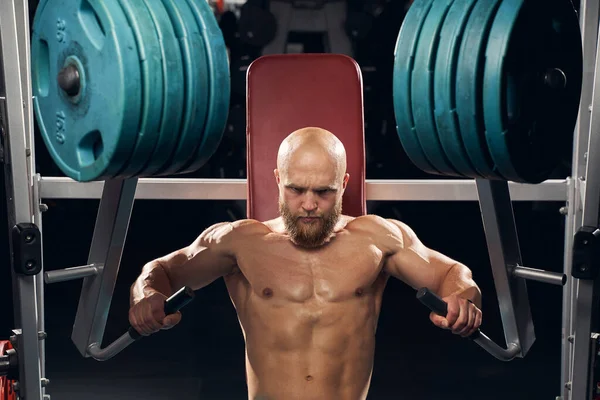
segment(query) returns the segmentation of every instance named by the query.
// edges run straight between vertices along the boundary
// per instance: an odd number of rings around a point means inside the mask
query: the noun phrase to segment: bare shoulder
[[[354,218],[346,225],[346,229],[353,231],[365,231],[374,234],[380,233],[383,234],[396,233],[401,227],[401,223],[398,221],[384,218],[380,216],[372,214],[369,214]]]
[[[369,236],[376,244],[384,248],[394,248],[403,247],[409,243],[414,237],[414,231],[404,222],[394,219],[385,218],[373,214],[369,214],[355,218],[352,222],[347,225],[346,229],[351,232],[362,233]]]
[[[253,219],[243,219],[232,222],[234,230],[238,231],[239,233],[248,234],[252,234],[256,233],[261,234],[265,234],[271,232],[271,230],[267,224],[263,222]]]
[[[241,238],[257,235],[263,235],[269,233],[270,229],[264,224],[259,221],[251,219],[243,219],[231,222],[222,222],[214,224],[202,232],[199,238],[201,245],[214,244],[227,244],[234,243]]]

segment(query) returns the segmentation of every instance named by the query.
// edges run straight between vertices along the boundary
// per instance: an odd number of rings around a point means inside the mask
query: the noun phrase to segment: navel
[[[308,375],[305,377],[306,381],[310,381],[314,379],[313,378],[311,375]]]
[[[363,295],[363,289],[361,288],[357,288],[355,291],[355,296],[359,297]]]
[[[264,297],[269,298],[273,296],[273,291],[272,289],[267,287],[268,288],[264,288],[262,292]]]

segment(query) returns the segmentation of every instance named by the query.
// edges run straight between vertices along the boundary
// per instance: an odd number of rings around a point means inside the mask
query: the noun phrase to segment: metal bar
[[[30,77],[31,65],[30,42],[29,1],[18,1],[15,8],[17,16],[17,31],[18,47],[24,50],[19,53],[20,59],[20,69],[22,80],[23,105],[26,130],[25,140],[28,159],[29,177],[32,196],[33,223],[37,225],[40,232],[40,240],[43,244],[42,225],[39,191],[39,176],[36,172],[35,145],[35,136],[33,121],[33,107],[32,82]],[[38,321],[39,362],[42,387],[42,399],[46,398],[47,389],[43,383],[46,375],[45,333],[45,316],[43,266],[43,251],[40,259],[42,269],[35,277],[36,304]]]
[[[507,348],[505,349],[501,347],[484,334],[480,333],[478,337],[472,341],[476,343],[490,354],[500,361],[510,361],[517,357],[522,356],[520,347],[515,343],[508,343]]]
[[[35,168],[35,161],[33,153],[31,151],[34,139],[33,136],[33,105],[32,84],[30,76],[31,66],[30,54],[29,11],[28,1],[15,1],[15,9],[17,24],[17,38],[19,48],[23,50],[19,52],[20,62],[20,69],[22,80],[22,95],[24,112],[25,124],[27,128],[25,137],[26,143],[26,148],[29,152],[29,164],[31,173],[30,178],[33,185],[33,181]]]
[[[143,178],[138,181],[136,199],[155,200],[247,200],[247,181],[243,179],[190,179],[168,178]],[[367,199],[371,201],[393,200],[398,201],[478,201],[476,185],[474,180],[435,180],[366,180]],[[41,198],[66,199],[100,199],[104,182],[77,182],[69,178],[57,177],[42,177]],[[567,180],[549,180],[536,185],[509,183],[511,201],[565,201],[567,196]]]
[[[514,343],[508,343],[507,349],[504,349],[493,341],[479,329],[478,329],[468,337],[489,353],[501,361],[510,361],[519,355],[520,349],[518,345]],[[446,317],[448,312],[448,304],[440,297],[431,291],[426,287],[422,287],[417,289],[417,299],[430,309],[433,312],[443,317]]]
[[[538,269],[529,268],[520,266],[517,266],[513,271],[513,276],[520,278],[546,283],[562,286],[566,283],[567,279],[566,275],[562,273],[551,272]]]
[[[88,346],[93,343],[101,343],[104,332],[119,268],[136,192],[137,179],[130,179],[126,180],[109,180],[105,183],[96,221],[88,260],[88,264],[99,264],[103,265],[102,273],[96,276],[89,276],[84,279],[76,316],[71,337],[76,347],[84,357],[88,357]]]
[[[102,269],[102,265],[95,265],[91,265],[79,266],[65,269],[46,272],[44,276],[45,282],[48,284],[56,283],[78,279],[84,278],[92,276],[96,276],[100,274]]]
[[[113,342],[109,344],[106,348],[102,349],[99,343],[92,343],[89,347],[88,352],[89,356],[93,358],[98,361],[104,361],[108,360],[112,358],[123,350],[130,345],[135,342],[135,341],[128,332],[126,332]]]
[[[46,376],[46,346],[45,313],[45,292],[43,252],[43,236],[42,207],[41,200],[39,196],[39,186],[40,174],[34,175],[34,185],[32,186],[33,202],[33,212],[34,222],[37,226],[40,232],[40,241],[42,242],[41,263],[42,267],[39,273],[35,276],[36,294],[36,299],[38,314],[38,329],[40,334],[39,339],[40,374],[43,380]],[[45,399],[48,389],[42,384],[42,398]],[[32,137],[30,143],[33,148],[34,138]],[[31,157],[33,159],[33,151]],[[31,168],[35,168],[34,164]],[[30,134],[33,135],[33,130]]]
[[[600,8],[598,1],[580,0],[579,10],[583,49],[583,83],[578,118],[575,130],[572,161],[572,171],[568,186],[567,213],[565,224],[564,273],[570,277],[572,272],[573,239],[577,229],[581,226],[582,216],[580,185],[582,176],[585,172],[586,159],[585,154],[587,147],[590,130],[591,108],[593,95],[596,63],[596,57]],[[560,392],[564,400],[571,400],[571,392],[573,372],[573,351],[572,338],[574,334],[574,320],[576,300],[576,294],[578,290],[578,280],[570,278],[563,290],[563,305],[562,328],[561,383]]]
[[[31,117],[25,114],[31,113],[30,103],[31,93],[30,74],[21,72],[29,70],[29,46],[23,43],[23,31],[29,29],[28,20],[24,18],[24,8],[23,1],[0,1],[0,40],[3,68],[3,79],[5,90],[5,122],[7,133],[5,168],[8,208],[8,217],[9,229],[19,223],[33,223],[32,200],[32,177],[28,167],[27,140],[30,134]],[[14,293],[15,322],[17,335],[17,349],[19,357],[19,397],[26,399],[42,399],[38,317],[36,283],[36,277],[14,273],[13,244],[11,234],[9,235]]]
[[[100,342],[93,343],[88,346],[88,355],[95,359],[95,360],[102,361],[108,360],[142,337],[130,324],[127,332],[121,336],[115,341],[102,350]],[[164,303],[164,311],[165,315],[170,315],[182,309],[183,307],[191,302],[195,296],[194,292],[189,286],[183,286],[170,296]]]
[[[506,343],[518,345],[520,351],[518,357],[524,357],[535,341],[535,336],[525,279],[514,279],[511,275],[512,266],[522,265],[520,250],[509,191],[507,182],[483,180],[476,180],[482,217],[492,270],[502,318]]]
[[[590,399],[592,387],[591,383],[593,376],[590,366],[591,347],[591,336],[598,327],[597,316],[597,303],[600,283],[599,278],[587,280],[579,279],[576,298],[573,352],[572,399]],[[600,114],[596,112],[591,114],[590,121],[589,138],[586,148],[586,156],[585,175],[581,178],[585,183],[585,189],[582,201],[582,211],[581,226],[598,227],[599,223],[600,175],[597,170],[600,166],[600,154],[598,150],[600,146]],[[596,48],[595,69],[591,110],[598,109],[600,105],[600,74],[598,70],[600,66],[600,41],[596,40]],[[596,38],[598,38],[598,14],[596,14]],[[579,146],[584,147],[580,142]]]
[[[574,317],[574,335],[571,384],[569,385],[571,389],[571,399],[591,399],[591,372],[590,368],[591,354],[591,341],[592,323],[591,318],[594,308],[591,300],[595,293],[593,281],[588,281],[580,280],[576,297],[576,305]]]
[[[563,395],[556,399],[570,400],[570,393],[572,374],[572,364],[573,350],[572,346],[573,324],[572,316],[574,315],[574,309],[575,302],[574,295],[576,291],[577,280],[573,279],[569,279],[563,289],[562,310],[561,355],[561,380],[560,393]],[[571,276],[572,268],[573,246],[573,240],[575,233],[575,226],[580,226],[581,213],[580,206],[580,198],[577,194],[576,182],[579,180],[570,178],[568,186],[567,214],[565,218],[565,238],[563,262],[565,275]],[[577,158],[574,154],[573,163],[573,171],[577,171]]]

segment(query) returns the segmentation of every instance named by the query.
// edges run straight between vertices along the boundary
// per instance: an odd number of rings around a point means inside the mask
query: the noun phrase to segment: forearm
[[[143,298],[157,292],[164,294],[165,296],[169,296],[174,292],[168,275],[165,269],[159,261],[160,260],[154,260],[144,266],[141,273],[132,286],[130,300],[132,306]]]
[[[441,297],[447,297],[453,295],[470,300],[479,308],[481,308],[481,292],[478,286],[473,279],[471,270],[463,264],[459,263],[456,263],[449,269],[442,282],[439,288],[438,295]]]

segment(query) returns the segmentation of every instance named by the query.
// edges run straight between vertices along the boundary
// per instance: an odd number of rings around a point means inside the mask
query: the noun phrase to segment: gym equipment
[[[137,332],[134,328],[130,326],[127,331],[119,338],[102,350],[100,342],[92,343],[87,350],[90,356],[99,361],[105,361],[113,357],[135,341],[140,340],[143,336]],[[181,309],[186,305],[192,301],[195,295],[192,289],[188,287],[182,287],[165,301],[164,306],[165,315],[169,315],[173,314]]]
[[[470,176],[480,175],[469,158],[462,139],[455,111],[459,105],[454,91],[456,74],[458,68],[457,61],[461,42],[467,21],[473,7],[477,2],[473,0],[456,0],[451,4],[440,30],[438,47],[433,70],[433,82],[435,125],[435,130],[445,134],[438,135],[441,146],[456,171],[463,175]]]
[[[455,83],[456,109],[455,113],[458,120],[459,141],[461,138],[467,154],[479,174],[486,179],[505,179],[499,173],[494,164],[485,140],[485,130],[482,107],[482,92],[481,83],[483,79],[483,71],[479,66],[485,58],[486,42],[494,12],[501,0],[492,0],[490,1],[476,2],[470,14],[460,42],[456,72]]]
[[[343,54],[349,56],[353,55],[351,40],[346,31],[347,7],[347,0],[304,0],[300,1],[290,0],[269,0],[268,10],[274,17],[277,22],[275,37],[266,45],[262,49],[262,55],[271,55],[297,52],[288,48],[288,38],[295,33],[303,33],[322,34],[324,38],[323,43],[325,53]]]
[[[443,171],[448,175],[459,175],[449,161],[441,145],[434,119],[433,75],[431,71],[437,54],[437,45],[443,21],[453,0],[439,0],[433,2],[422,24],[421,29],[417,31],[416,46],[414,53],[414,63],[410,77],[411,93],[410,99],[415,132],[417,133],[420,144],[426,157],[437,171]],[[422,18],[415,20],[420,23]]]
[[[368,195],[368,200],[424,200],[479,201],[504,325],[506,342],[520,344],[515,356],[524,357],[535,340],[527,296],[525,278],[560,285],[565,284],[565,275],[570,279],[564,290],[564,322],[562,399],[586,399],[591,392],[592,368],[598,357],[594,347],[598,337],[597,305],[598,227],[598,204],[600,196],[600,155],[595,149],[599,148],[600,128],[597,112],[600,80],[600,57],[596,59],[599,5],[581,0],[581,26],[584,39],[584,67],[586,83],[582,88],[577,134],[573,149],[573,177],[565,180],[551,180],[533,185],[497,180],[364,181],[364,175],[351,173],[364,186],[357,212],[361,212]],[[36,173],[32,91],[28,47],[29,22],[24,1],[0,1],[0,33],[3,58],[2,79],[6,87],[0,89],[3,130],[6,134],[6,169],[10,229],[34,224],[42,233],[42,198],[67,199],[71,198],[101,199],[88,264],[84,266],[47,272],[42,267],[37,274],[31,275],[16,267],[15,257],[11,257],[15,300],[15,345],[19,363],[18,387],[20,396],[27,399],[44,399],[45,389],[44,351],[39,344],[45,338],[44,319],[44,302],[39,290],[46,284],[63,280],[85,278],[72,338],[76,346],[85,356],[89,356],[87,345],[100,342],[106,322],[106,316],[126,235],[133,199],[251,199],[245,180],[227,180],[109,179],[104,182],[82,183],[55,177],[42,177]],[[568,201],[564,275],[522,267],[510,201]],[[67,68],[61,76],[65,93],[77,98],[79,69]],[[544,78],[549,87],[561,87],[563,80],[555,70]],[[272,58],[273,62],[295,68],[295,64],[279,62],[295,55]],[[254,151],[251,167],[262,154]],[[357,115],[354,125],[360,126],[363,115]],[[291,115],[298,115],[293,110],[281,109]],[[360,70],[356,68],[353,80],[360,76]],[[256,61],[255,66],[261,66],[265,59]],[[11,251],[16,247],[11,234]]]
[[[157,142],[163,101],[163,79],[160,46],[159,38],[150,13],[143,0],[119,0],[134,35],[138,50],[141,69],[141,79],[140,84],[142,100],[141,116],[136,141],[127,164],[115,174],[122,177],[136,176],[147,162],[149,157]]]
[[[352,10],[348,11],[345,23],[345,29],[347,35],[355,40],[361,40],[365,39],[368,35],[373,25],[374,21],[374,16],[363,10]]]
[[[418,300],[426,306],[432,311],[441,316],[446,317],[448,304],[441,298],[436,294],[427,288],[423,287],[418,289],[416,295],[417,300]],[[477,330],[467,338],[474,340],[480,339],[477,343],[484,348],[489,341],[489,338],[482,334],[481,330],[477,328]],[[482,337],[488,340],[481,340]]]
[[[485,134],[492,158],[499,171],[506,179],[523,182],[538,183],[546,179],[559,163],[572,142],[582,85],[582,49],[580,29],[576,13],[570,1],[548,1],[537,7],[538,3],[520,0],[504,0],[499,7],[489,34],[486,54],[483,91]]]
[[[409,10],[400,31],[396,45],[394,57],[393,98],[398,135],[400,136],[402,146],[411,162],[424,171],[431,174],[439,174],[425,154],[415,127],[413,112],[411,105],[412,91],[411,79],[418,37],[433,0],[414,2]]]
[[[65,174],[75,180],[86,181],[112,177],[126,165],[136,141],[142,105],[141,83],[142,79],[137,45],[126,16],[117,0],[103,2],[92,0],[78,3],[70,0],[43,0],[39,4],[33,26],[31,55],[32,59],[32,79],[35,110],[42,137],[53,159]],[[74,14],[66,10],[78,10]]]
[[[231,79],[232,93],[244,98],[246,94],[246,84],[247,70],[249,66],[255,59],[242,47],[236,55],[232,54],[231,65]]]
[[[229,60],[227,54],[224,50],[225,42],[210,8],[205,1],[188,0],[189,5],[199,27],[205,44],[209,66],[209,85],[206,89],[209,93],[208,113],[202,139],[197,146],[193,157],[188,160],[179,173],[193,172],[202,167],[215,152],[221,140],[227,122],[230,103],[230,93],[231,89]]]
[[[512,0],[468,1],[416,0],[409,10],[398,37],[394,74],[394,98],[399,137],[410,159],[423,171],[436,175],[457,176],[528,183],[539,183],[547,179],[562,161],[572,140],[582,83],[582,42],[576,12],[569,0],[555,0],[547,2]],[[416,50],[407,51],[416,42]],[[412,107],[410,112],[406,105],[410,100]],[[433,114],[439,116],[433,124]]]
[[[188,161],[201,138],[206,119],[208,104],[209,71],[211,67],[209,64],[206,52],[206,45],[201,35],[201,29],[196,22],[191,9],[186,1],[162,0],[170,18],[181,46],[185,84],[184,107],[177,146],[168,164],[156,173],[159,175],[170,175],[175,173]]]
[[[178,133],[181,126],[184,100],[185,86],[183,67],[182,54],[179,41],[168,13],[161,0],[144,0],[153,20],[160,44],[160,56],[162,64],[163,84],[162,94],[163,98],[163,107],[161,111],[161,123],[158,129],[158,141],[150,156],[148,163],[140,174],[142,176],[152,176],[164,167],[168,161],[178,142]]]
[[[17,356],[10,341],[0,341],[0,400],[17,400],[16,392],[14,391],[13,384],[18,377],[17,368],[18,363]]]
[[[268,2],[261,0],[248,0],[242,6],[240,10],[240,16],[238,26],[239,37],[242,42],[258,47],[263,47],[269,44],[275,38],[277,31],[277,21],[275,17],[268,9]]]
[[[248,71],[247,121],[247,165],[248,187],[247,217],[259,220],[267,220],[278,216],[278,189],[274,179],[265,179],[266,174],[271,175],[276,161],[279,144],[290,132],[306,126],[318,126],[336,133],[346,149],[348,173],[353,177],[348,183],[342,205],[345,214],[357,216],[366,214],[365,171],[365,155],[362,89],[359,65],[346,55],[320,54],[303,54],[299,55],[282,55],[263,56],[252,63]],[[281,102],[288,92],[295,94],[287,102]],[[318,89],[321,95],[314,96]]]
[[[44,0],[36,10],[33,27],[32,68],[35,112],[46,145],[57,164],[68,177],[78,181],[84,181],[166,175],[192,172],[202,167],[216,149],[223,133],[229,105],[229,68],[224,40],[209,5],[203,0],[178,1],[168,0],[114,0],[104,1]]]

